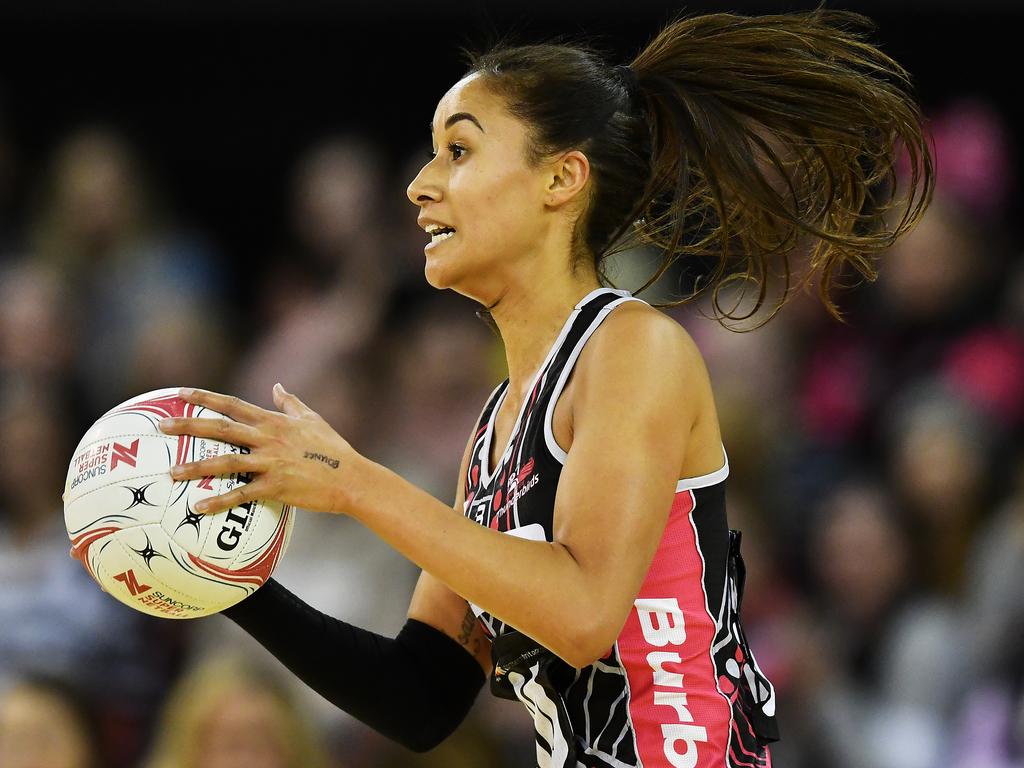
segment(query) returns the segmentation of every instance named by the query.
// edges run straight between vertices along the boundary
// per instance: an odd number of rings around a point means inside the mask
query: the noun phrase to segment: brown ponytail
[[[578,236],[579,252],[592,258],[600,276],[605,256],[638,244],[653,244],[664,254],[660,266],[640,290],[648,287],[682,257],[711,258],[706,278],[683,303],[710,289],[719,319],[745,320],[764,307],[771,277],[779,275],[785,286],[768,319],[781,307],[791,290],[793,278],[818,279],[819,294],[830,313],[840,316],[830,291],[849,267],[868,281],[878,276],[874,257],[917,223],[931,198],[934,169],[906,70],[866,40],[872,22],[854,13],[819,9],[811,12],[752,17],[723,13],[682,18],[666,26],[622,72],[586,48],[557,45],[507,47],[473,58],[470,72],[482,71],[513,112],[533,126],[536,157],[576,147],[591,159],[595,188]],[[721,289],[739,279],[757,286],[757,300],[741,314],[721,308]],[[805,247],[809,252],[807,269],[796,275],[791,258]],[[895,179],[902,152],[909,161],[910,180]]]
[[[733,319],[747,318],[763,306],[773,260],[781,261],[785,289],[776,311],[790,290],[790,256],[800,241],[810,239],[809,274],[819,275],[819,295],[832,314],[839,315],[829,290],[846,264],[869,281],[878,276],[873,257],[917,223],[932,195],[933,168],[918,109],[908,94],[910,76],[900,65],[863,39],[870,21],[848,12],[818,10],[810,13],[747,18],[726,14],[691,17],[668,25],[637,57],[631,66],[644,96],[654,145],[653,170],[641,209],[640,239],[662,248],[666,257],[647,285],[662,274],[676,258],[693,255],[719,257],[710,279],[716,310]],[[721,309],[718,290],[739,276],[760,287],[753,309],[738,318]],[[906,151],[911,175],[906,190],[897,188],[895,173],[899,152]]]

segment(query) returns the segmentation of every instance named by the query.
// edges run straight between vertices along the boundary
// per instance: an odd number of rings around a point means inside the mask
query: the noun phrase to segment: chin
[[[452,288],[455,282],[450,265],[442,263],[444,260],[428,256],[424,266],[424,275],[427,282],[430,286],[436,289],[441,290]]]
[[[473,281],[473,274],[479,270],[479,265],[462,257],[457,253],[437,254],[425,253],[424,274],[428,284],[437,289],[453,289],[458,290],[460,285]]]

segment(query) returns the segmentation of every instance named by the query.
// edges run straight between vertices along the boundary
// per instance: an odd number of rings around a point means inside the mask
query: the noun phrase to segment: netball
[[[64,491],[65,522],[74,555],[107,593],[130,607],[155,616],[180,619],[200,617],[219,612],[248,596],[265,583],[286,550],[295,518],[290,506],[277,502],[251,501],[215,514],[203,515],[196,511],[197,502],[229,491],[250,481],[246,473],[175,481],[168,472],[173,465],[243,452],[247,449],[208,438],[163,435],[157,427],[161,419],[174,417],[223,418],[218,412],[180,400],[175,389],[160,389],[134,397],[107,412],[84,434],[71,459]]]

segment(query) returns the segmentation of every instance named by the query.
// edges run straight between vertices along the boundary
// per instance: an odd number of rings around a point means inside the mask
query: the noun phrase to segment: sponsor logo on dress
[[[647,598],[634,601],[644,639],[649,645],[662,650],[650,650],[646,658],[653,675],[654,705],[672,709],[675,722],[663,723],[661,727],[665,756],[674,768],[694,768],[698,759],[698,743],[705,743],[708,739],[706,728],[695,723],[688,705],[683,673],[672,672],[664,668],[666,664],[681,665],[683,656],[676,649],[681,649],[686,639],[684,616],[676,598]]]
[[[498,514],[502,514],[509,506],[516,503],[539,483],[540,477],[539,473],[533,474],[535,466],[535,460],[531,457],[516,474],[510,475],[507,484],[507,495],[504,505],[498,510]]]

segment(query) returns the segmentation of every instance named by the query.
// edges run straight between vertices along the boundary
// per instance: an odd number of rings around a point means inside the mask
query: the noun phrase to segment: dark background
[[[368,132],[381,139],[397,172],[420,146],[427,151],[427,126],[437,100],[462,72],[458,46],[485,45],[498,34],[512,33],[526,40],[561,34],[589,36],[627,60],[678,7],[653,1],[471,3],[445,2],[238,2],[200,3],[110,2],[82,4],[53,1],[5,4],[0,9],[0,114],[20,152],[21,174],[32,174],[69,126],[94,122],[113,123],[139,147],[161,186],[180,212],[212,237],[228,256],[241,264],[264,256],[284,236],[285,178],[298,153],[314,139],[336,132]],[[1021,132],[1017,54],[1024,8],[1014,2],[830,2],[829,7],[861,11],[875,19],[882,48],[913,73],[925,107],[939,109],[950,96],[982,95],[1006,116],[1015,135]],[[815,2],[687,3],[689,12],[730,11],[757,13],[814,8]],[[401,184],[395,184],[394,199],[401,206]]]

